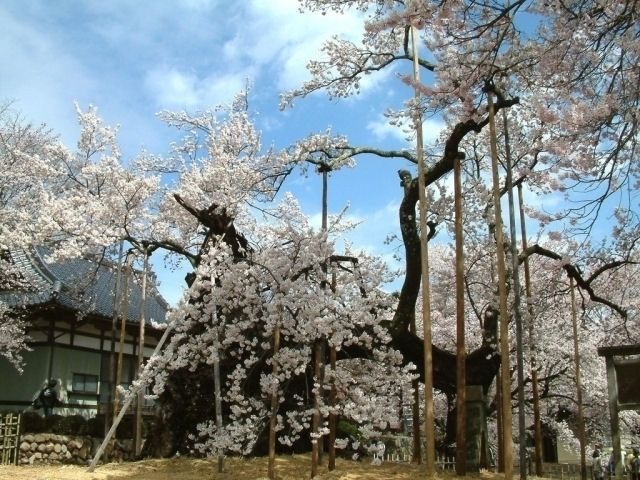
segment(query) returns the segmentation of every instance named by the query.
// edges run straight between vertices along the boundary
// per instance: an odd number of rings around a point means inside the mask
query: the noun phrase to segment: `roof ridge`
[[[36,270],[52,284],[52,287],[57,282],[63,283],[48,266],[41,254],[38,252],[37,247],[33,247],[31,252],[25,252],[28,257],[31,257],[33,267]]]

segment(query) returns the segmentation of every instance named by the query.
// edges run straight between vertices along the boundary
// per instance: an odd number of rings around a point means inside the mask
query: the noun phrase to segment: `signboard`
[[[616,376],[618,395],[618,405],[621,410],[627,408],[632,409],[640,407],[640,357],[633,359],[618,359],[614,361],[614,365]]]

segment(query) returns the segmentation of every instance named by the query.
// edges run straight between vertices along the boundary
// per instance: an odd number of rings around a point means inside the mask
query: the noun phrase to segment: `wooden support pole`
[[[320,409],[321,400],[320,399],[323,387],[321,381],[321,372],[323,360],[322,351],[322,345],[321,340],[316,340],[314,346],[314,370],[313,375],[316,392],[314,394],[314,410],[312,418],[312,449],[311,472],[311,479],[318,475],[318,465],[320,461],[320,449],[319,445],[322,440],[319,433],[321,420]]]
[[[119,397],[117,389],[121,382],[123,362],[123,355],[126,331],[126,326],[129,308],[128,303],[128,293],[129,287],[128,285],[131,268],[132,256],[129,256],[124,267],[124,275],[123,290],[121,306],[121,324],[116,372],[115,393],[113,401],[113,416],[115,419],[118,415]]]
[[[489,107],[490,140],[492,163],[493,196],[495,219],[495,232],[497,251],[497,259],[500,325],[500,338],[502,397],[502,420],[505,480],[511,480],[513,472],[513,456],[511,390],[508,325],[508,317],[504,244],[503,226],[500,199],[500,187],[498,171],[498,157],[495,120],[495,113],[493,101],[493,92],[488,91],[487,95]]]
[[[219,337],[219,329],[217,319],[217,308],[214,304],[214,326],[215,330],[214,343],[214,358],[213,362],[214,374],[214,390],[215,402],[216,424],[218,432],[222,432],[223,428],[222,402],[221,385],[220,359],[221,351]],[[224,452],[222,449],[218,449],[218,473],[224,473]]]
[[[120,240],[118,260],[115,282],[115,289],[113,295],[113,307],[110,348],[109,363],[108,393],[105,411],[104,433],[105,437],[112,422],[113,403],[116,393],[116,381],[115,374],[116,368],[115,345],[117,333],[117,322],[120,303],[121,287],[121,281],[123,265],[123,260],[124,241]]]
[[[102,443],[98,449],[87,470],[89,473],[93,472],[107,445],[114,435],[117,428],[125,413],[133,401],[137,396],[138,389],[142,389],[146,387],[146,385],[140,385],[139,387],[133,388],[131,394],[127,399],[123,405],[123,407],[119,412],[106,435]],[[169,334],[173,328],[173,324],[168,324],[160,340],[156,346],[150,360],[159,353],[167,339]]]
[[[527,474],[526,436],[525,413],[524,382],[523,330],[522,325],[519,262],[517,252],[515,208],[515,204],[513,192],[513,181],[511,155],[507,115],[505,110],[502,111],[505,148],[506,172],[506,184],[508,196],[509,221],[510,229],[510,241],[512,265],[512,286],[514,297],[513,307],[516,327],[516,344],[518,399],[519,450],[519,468],[521,480],[526,480]]]
[[[461,476],[466,475],[466,357],[465,334],[465,312],[464,257],[462,196],[461,165],[462,156],[458,155],[454,164],[454,196],[455,226],[456,282],[456,367],[457,374],[456,379],[457,388],[456,393],[456,475]]]
[[[426,443],[426,456],[425,463],[427,476],[432,477],[435,473],[435,435],[433,401],[433,380],[430,294],[428,248],[427,203],[425,180],[424,175],[425,171],[422,124],[422,115],[418,109],[415,120],[416,125],[419,199],[420,219],[421,262],[422,300],[423,306],[422,310],[423,318],[424,348],[425,406],[424,419]],[[413,57],[414,80],[419,83],[419,68],[416,35],[416,28],[411,26]],[[415,91],[416,99],[420,101],[420,92],[416,87]]]
[[[331,379],[331,387],[329,399],[330,408],[329,421],[329,453],[328,470],[331,471],[335,469],[336,453],[335,443],[337,435],[337,415],[335,411],[337,403],[336,371],[337,353],[335,345],[330,346],[330,364],[332,376]],[[337,280],[335,270],[332,274],[331,290],[335,295],[337,284]]]
[[[583,410],[582,393],[580,369],[580,360],[578,334],[577,321],[577,312],[575,296],[575,290],[573,278],[570,278],[571,307],[572,317],[573,338],[574,350],[575,376],[577,395],[578,419],[578,434],[580,446],[581,479],[586,480],[587,476],[586,457],[585,453],[586,445],[586,440],[584,418]]]
[[[534,421],[534,453],[535,475],[541,477],[542,475],[542,432],[540,410],[538,378],[536,359],[536,345],[534,323],[534,318],[529,260],[529,258],[525,256],[524,263],[525,291],[527,304],[528,320],[529,347],[530,351],[530,365],[532,385]],[[522,251],[526,251],[528,246],[524,208],[524,202],[522,188],[522,184],[518,184],[518,190],[521,236]]]
[[[279,403],[279,394],[277,390],[271,396],[271,408],[269,424],[269,436],[268,453],[269,457],[268,462],[268,476],[270,480],[276,480],[275,459],[276,427],[277,425],[277,414]],[[272,375],[277,378],[279,368],[278,362],[276,356],[279,351],[280,345],[280,322],[274,328],[273,339]]]
[[[502,373],[500,368],[498,372],[498,376],[496,378],[496,400],[497,408],[496,406],[497,426],[497,471],[504,473],[504,440],[503,417],[502,413],[503,409],[502,394]]]
[[[412,382],[413,395],[412,408],[412,455],[411,463],[420,464],[422,463],[421,446],[421,436],[420,413],[420,383],[418,379],[414,379]],[[414,314],[409,326],[410,333],[415,334],[417,333],[416,326],[416,320]]]
[[[143,265],[140,308],[138,346],[138,374],[142,371],[144,360],[144,349],[146,313],[147,288],[148,266],[148,261],[149,257],[148,250],[148,246],[145,245],[143,252],[144,257],[143,261]],[[142,414],[145,392],[141,389],[138,393],[137,398],[135,426],[135,456],[140,457],[142,449]]]

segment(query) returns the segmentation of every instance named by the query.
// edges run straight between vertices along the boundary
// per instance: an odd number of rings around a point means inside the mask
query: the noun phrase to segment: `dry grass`
[[[118,480],[122,479],[149,480],[267,480],[267,458],[244,459],[232,458],[226,460],[224,473],[217,473],[217,462],[213,459],[208,460],[184,458],[173,459],[155,459],[126,463],[112,463],[99,466],[93,473],[88,473],[86,467],[68,465],[26,466],[0,466],[0,480]],[[317,480],[388,480],[409,480],[425,478],[424,467],[408,464],[384,463],[379,466],[371,465],[369,461],[356,462],[338,458],[336,468],[333,472],[328,472],[326,467],[321,468]],[[279,480],[302,480],[310,478],[310,457],[306,455],[278,456],[276,467]],[[502,475],[483,472],[479,475],[467,476],[489,480],[503,479]],[[442,479],[455,480],[456,476],[441,473],[437,476]]]

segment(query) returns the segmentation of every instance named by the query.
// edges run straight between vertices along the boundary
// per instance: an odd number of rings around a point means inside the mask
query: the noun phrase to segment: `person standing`
[[[616,451],[612,450],[608,461],[607,470],[608,477],[611,478],[615,477],[615,452]]]
[[[62,404],[58,398],[55,388],[58,382],[54,379],[52,379],[47,382],[47,384],[41,391],[39,395],[39,402],[43,409],[45,417],[50,417],[53,413],[53,408]]]
[[[640,465],[639,450],[637,447],[633,447],[633,455],[630,462],[630,472],[631,480],[640,480]]]
[[[602,457],[600,449],[601,449],[601,445],[596,443],[595,448],[592,457],[592,476],[593,480],[604,480],[605,469],[603,464]]]

